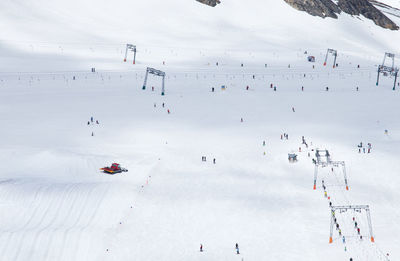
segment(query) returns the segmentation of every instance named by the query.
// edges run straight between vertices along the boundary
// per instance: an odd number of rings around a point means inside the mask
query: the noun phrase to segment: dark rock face
[[[351,15],[357,16],[362,15],[369,19],[373,20],[375,24],[388,29],[394,30],[398,30],[399,28],[396,24],[387,17],[379,10],[367,0],[339,0],[337,4],[336,4],[330,0],[283,0],[287,3],[296,9],[302,11],[304,11],[314,16],[318,16],[324,18],[326,17],[337,18],[337,13],[338,15],[342,11]]]
[[[337,13],[340,13],[340,9],[334,3],[329,0],[283,0],[287,3],[297,9],[301,11],[304,11],[314,16],[318,16],[324,18],[326,17],[337,18]]]
[[[396,24],[387,17],[367,0],[339,0],[338,5],[340,9],[349,14],[354,15],[362,15],[374,21],[374,23],[384,28],[393,30],[397,30],[400,28]]]
[[[195,0],[197,1],[204,4],[214,7],[221,2],[218,0]]]

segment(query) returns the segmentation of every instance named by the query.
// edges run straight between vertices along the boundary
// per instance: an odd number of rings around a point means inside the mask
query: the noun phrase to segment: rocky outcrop
[[[361,15],[374,21],[374,23],[384,28],[393,30],[397,30],[400,28],[386,16],[374,6],[366,0],[339,0],[338,5],[340,9],[349,14],[359,16],[357,15]]]
[[[337,13],[340,13],[340,10],[336,4],[335,4],[330,0],[283,0],[287,3],[293,7],[301,11],[304,11],[314,16],[318,16],[324,18],[326,17],[337,18]]]
[[[218,0],[195,0],[197,1],[204,4],[214,7],[221,2]]]
[[[376,24],[384,28],[394,30],[398,30],[399,28],[395,23],[386,16],[372,4],[367,0],[338,0],[337,4],[330,0],[283,0],[287,3],[298,10],[306,12],[314,16],[318,16],[324,18],[326,17],[337,18],[337,14],[338,14],[342,11],[351,15],[357,16],[362,15],[367,18],[372,20]]]

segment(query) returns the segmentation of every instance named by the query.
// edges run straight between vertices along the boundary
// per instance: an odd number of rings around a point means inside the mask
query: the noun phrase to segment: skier
[[[343,244],[347,243],[346,242],[345,237],[344,235],[342,239],[343,240]]]
[[[304,87],[302,86],[301,90],[304,91]]]
[[[357,228],[357,231],[360,236],[360,228]]]
[[[281,137],[281,141],[283,139],[283,135],[281,133],[280,139]]]
[[[156,103],[154,103],[154,108],[156,108]]]
[[[203,252],[203,246],[204,245],[200,244],[200,252]]]
[[[154,91],[154,86],[152,86],[152,91]]]
[[[329,91],[329,87],[326,87],[326,91]]]
[[[364,146],[363,151],[363,153],[366,153],[366,150]]]
[[[96,120],[96,124],[99,124],[99,122],[100,121]]]
[[[356,91],[359,91],[359,87],[358,88],[357,86]]]
[[[216,164],[216,159],[214,157],[213,162],[213,164]]]
[[[355,220],[355,228],[357,228],[357,222]]]
[[[266,144],[265,140],[264,142],[263,140],[263,146],[267,145]]]
[[[91,122],[93,122],[93,117],[91,117]]]
[[[246,90],[249,90],[249,86],[246,86]]]
[[[240,254],[239,249],[238,243],[237,242],[235,248],[236,246],[236,250],[237,254]]]
[[[292,111],[295,112],[295,108],[293,107],[292,106]]]
[[[214,87],[212,87],[212,92],[214,92]]]
[[[241,118],[241,122],[243,122],[243,118]]]
[[[274,86],[274,91],[276,91],[276,86]]]
[[[170,110],[169,109],[167,110],[168,114],[170,114]]]
[[[94,132],[92,132],[91,136],[94,136]]]
[[[165,103],[162,103],[162,107],[164,108],[165,107]]]
[[[87,125],[90,125],[90,121],[88,121]]]

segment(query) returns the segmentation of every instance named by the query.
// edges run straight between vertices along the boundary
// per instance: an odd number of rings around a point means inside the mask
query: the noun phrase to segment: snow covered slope
[[[399,260],[399,201],[397,156],[400,152],[399,87],[393,92],[393,78],[382,77],[379,87],[375,86],[376,68],[386,50],[398,53],[399,33],[377,27],[370,21],[343,15],[337,20],[315,18],[292,9],[282,1],[224,1],[215,9],[190,1],[177,0],[165,1],[59,1],[0,1],[1,44],[0,84],[0,260],[209,260],[350,260],[386,260],[386,252],[392,260]],[[357,214],[364,239],[360,240],[352,227],[351,218],[358,213],[344,213],[340,218],[346,245],[335,231],[333,244],[328,244],[331,212],[321,184],[325,180],[333,204],[366,204],[370,206],[376,244],[369,242],[368,223]],[[350,190],[345,191],[339,170],[324,169],[319,177],[317,190],[313,190],[314,167],[311,161],[315,148],[328,148],[334,160],[346,161]],[[147,89],[142,90],[146,66],[152,66],[166,71],[166,96],[160,96],[160,79],[149,77]],[[137,65],[122,62],[127,41],[138,46]],[[98,169],[117,161],[130,172],[112,176],[101,173]],[[339,66],[333,70],[331,56],[326,67],[322,65],[327,48],[337,48]],[[358,153],[357,144],[372,142],[372,153]],[[292,165],[286,160],[289,152],[296,152],[300,160]],[[316,56],[316,63],[307,62],[307,55]],[[283,133],[289,133],[289,140],[280,139]],[[307,140],[309,147],[301,144],[302,136]],[[240,249],[240,256],[234,251],[237,242]],[[88,123],[92,115],[99,123]],[[91,67],[96,67],[97,73],[89,73]],[[201,243],[205,252],[198,251]]]
[[[251,52],[257,62],[262,62],[274,51],[279,50],[281,59],[293,56],[291,51],[301,49],[317,49],[334,48],[342,52],[355,53],[361,56],[371,56],[380,57],[384,51],[397,52],[400,33],[375,27],[372,21],[352,17],[343,13],[339,20],[317,18],[295,10],[282,1],[274,1],[252,0],[245,3],[241,1],[225,1],[216,8],[212,8],[194,1],[178,0],[162,1],[154,0],[129,2],[121,0],[111,2],[102,0],[98,1],[90,0],[83,2],[75,0],[69,1],[60,0],[52,1],[47,0],[29,1],[23,0],[15,1],[7,0],[0,3],[1,41],[2,50],[12,59],[18,58],[18,68],[12,68],[15,63],[7,63],[8,67],[1,70],[37,70],[43,67],[64,69],[85,68],[91,65],[103,65],[122,58],[124,51],[124,44],[128,42],[138,45],[138,60],[143,63],[169,61],[187,62],[207,57],[225,57],[234,60],[244,60]],[[71,58],[80,62],[67,63]],[[389,17],[399,24],[399,18]],[[63,61],[51,63],[54,60]]]

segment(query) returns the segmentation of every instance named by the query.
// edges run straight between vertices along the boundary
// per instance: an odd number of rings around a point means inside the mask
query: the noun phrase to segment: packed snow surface
[[[342,14],[338,20],[316,18],[295,10],[282,1],[225,1],[213,9],[193,1],[84,1],[7,1],[0,2],[1,41],[0,104],[0,260],[208,260],[305,260],[400,260],[400,202],[398,157],[400,153],[400,87],[393,88],[394,77],[382,76],[376,87],[376,71],[385,51],[398,54],[399,33],[376,27],[371,21]],[[369,224],[364,213],[350,211],[336,214],[345,242],[334,228],[333,243],[329,244],[331,212],[329,202],[335,205],[370,205],[374,244],[370,240]],[[317,148],[329,150],[334,161],[345,161],[349,190],[345,189],[343,171],[339,168],[323,167],[318,173],[317,188],[313,190],[314,166],[312,162]],[[165,71],[165,95],[161,96],[161,78],[149,75],[146,89],[142,89],[147,65]],[[99,169],[117,163],[130,171],[114,175],[103,174]],[[123,63],[126,43],[137,44],[137,63],[132,65],[132,52]],[[338,49],[337,67],[333,68],[333,56],[328,56],[327,66],[323,66],[327,48]],[[373,144],[370,153],[358,149],[359,142]],[[288,163],[288,153],[298,153],[297,163]],[[358,234],[352,220],[357,219],[363,240]],[[307,62],[308,55],[316,56],[316,63]],[[322,181],[327,185],[325,198]],[[235,243],[241,251],[237,255]],[[308,147],[302,143],[303,135]]]

